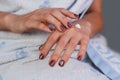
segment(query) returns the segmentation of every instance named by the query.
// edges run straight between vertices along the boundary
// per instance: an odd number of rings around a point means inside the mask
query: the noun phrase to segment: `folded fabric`
[[[28,60],[29,58],[10,63],[5,65],[1,65],[0,68],[0,72],[1,80],[49,80],[47,79],[52,80],[109,80],[108,78],[97,70],[93,68],[94,67],[88,64],[90,63],[84,62],[78,61],[78,60],[74,58],[70,58],[69,60],[64,67],[59,67],[57,62],[56,65],[54,67],[50,67],[48,64],[48,61],[50,57],[48,57],[43,60],[42,61],[37,59],[38,60],[34,60],[30,61]],[[30,51],[33,53],[35,53],[35,51]],[[78,52],[74,52],[75,55]]]
[[[114,52],[106,46],[103,45],[99,42],[97,42],[93,40],[91,40],[88,47],[87,52],[88,55],[93,63],[93,65],[94,63],[96,67],[100,70],[107,76],[111,79],[114,80],[120,80],[120,58],[118,58],[115,54],[115,52]]]

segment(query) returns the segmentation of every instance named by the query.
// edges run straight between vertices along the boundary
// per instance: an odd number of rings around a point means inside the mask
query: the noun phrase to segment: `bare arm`
[[[92,4],[92,5],[88,11],[85,15],[84,18],[80,21],[80,25],[82,22],[84,26],[84,22],[86,24],[87,21],[90,25],[89,26],[91,30],[91,32],[90,36],[92,37],[101,31],[103,26],[102,12],[102,0],[94,0]]]
[[[48,24],[51,24],[55,26],[55,30],[56,29],[59,31],[65,31],[63,30],[67,29],[71,27],[69,24],[71,23],[67,20],[67,17],[74,19],[76,19],[78,16],[75,14],[65,9],[61,8],[41,8],[29,13],[21,15],[17,15],[4,12],[0,12],[0,29],[4,30],[8,30],[10,31],[19,33],[33,30],[41,30],[49,32],[51,32],[54,30],[50,28],[49,29]]]
[[[9,27],[7,26],[10,26],[10,22],[11,23],[13,18],[14,18],[15,15],[7,13],[8,12],[0,12],[0,30],[9,30]]]

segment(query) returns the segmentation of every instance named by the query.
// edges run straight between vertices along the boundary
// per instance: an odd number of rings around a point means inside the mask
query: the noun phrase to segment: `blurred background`
[[[120,41],[119,43],[120,39],[120,0],[103,0],[103,9],[104,23],[105,21],[104,26],[104,30],[102,32],[103,35],[106,36],[108,41],[109,47],[120,53]]]

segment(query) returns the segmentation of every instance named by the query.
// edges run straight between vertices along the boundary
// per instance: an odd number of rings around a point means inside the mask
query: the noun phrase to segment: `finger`
[[[29,20],[25,22],[26,29],[27,28],[31,30],[32,29],[42,30],[48,32],[52,32],[52,30],[47,26],[39,21],[33,20]]]
[[[48,32],[50,32],[54,31],[54,30],[50,28],[46,25],[43,23],[39,23],[39,26],[35,28],[37,29]]]
[[[67,17],[57,10],[55,10],[51,13],[52,15],[53,16],[58,20],[62,23],[60,24],[62,24],[67,28],[71,28],[72,26],[73,25],[69,22],[68,21]]]
[[[45,18],[47,22],[48,23],[53,24],[56,28],[58,31],[64,31],[66,29],[56,18],[51,15],[46,15]]]
[[[41,53],[39,57],[41,59],[40,57],[42,56],[46,57],[44,56],[47,56],[48,53],[52,47],[56,42],[59,38],[60,34],[55,32],[53,32],[48,38],[44,45],[44,47],[43,45],[41,51],[40,49]]]
[[[42,49],[44,45],[45,44],[41,44],[39,47],[39,50],[43,50]]]
[[[60,8],[60,11],[66,16],[70,18],[71,18],[75,19],[79,17],[78,15],[70,11],[63,8]]]
[[[76,38],[72,38],[68,44],[66,50],[63,55],[59,63],[59,66],[63,67],[66,62],[67,62],[71,55],[74,51],[74,50],[76,47],[79,41],[79,38],[77,36]]]
[[[76,59],[81,60],[82,60],[82,59],[85,54],[86,53],[89,40],[85,39],[87,40],[83,39],[85,40],[81,40],[80,44],[81,42],[80,47],[80,49],[78,53],[78,58]]]
[[[49,61],[49,65],[53,67],[55,64],[58,60],[61,55],[61,54],[64,50],[64,49],[70,38],[70,36],[65,35],[61,37],[57,45],[56,46],[55,50],[51,57]],[[54,65],[52,64],[51,64],[54,60]]]

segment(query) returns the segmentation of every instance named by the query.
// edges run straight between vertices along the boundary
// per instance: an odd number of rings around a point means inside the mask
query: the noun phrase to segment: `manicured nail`
[[[62,60],[59,62],[59,66],[63,67],[65,63],[65,62],[66,61]]]
[[[53,60],[51,60],[49,64],[52,68],[55,64],[55,61]]]
[[[65,28],[62,24],[60,27],[62,31],[65,31],[66,30],[66,26]]]
[[[78,18],[78,15],[76,14],[73,15],[77,18]]]
[[[51,28],[50,29],[51,31],[55,31],[55,29]]]
[[[39,57],[40,60],[43,60],[44,59],[44,55],[41,53]]]
[[[82,57],[80,56],[79,55],[77,59],[80,61],[82,60]]]
[[[70,29],[73,25],[71,24],[73,23],[68,22],[67,25]]]

